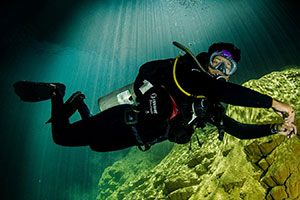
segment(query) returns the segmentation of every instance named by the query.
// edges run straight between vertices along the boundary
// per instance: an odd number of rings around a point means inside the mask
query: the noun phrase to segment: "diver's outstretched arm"
[[[297,135],[297,128],[295,125],[291,124],[284,123],[280,124],[266,124],[262,125],[252,124],[247,124],[241,123],[225,115],[223,115],[224,130],[231,135],[232,135],[240,139],[251,139],[263,137],[270,135],[277,134],[285,135],[289,138],[291,138]]]
[[[276,134],[276,132],[272,131],[271,132],[270,124],[263,125],[251,124],[247,124],[241,123],[225,115],[223,115],[224,130],[229,134],[236,137],[240,139],[251,139],[258,138],[270,135]]]

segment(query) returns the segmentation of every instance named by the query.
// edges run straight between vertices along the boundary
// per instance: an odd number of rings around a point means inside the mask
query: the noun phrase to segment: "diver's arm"
[[[240,139],[251,139],[263,137],[275,134],[278,134],[286,136],[289,138],[294,138],[297,134],[297,127],[293,124],[282,123],[280,124],[266,124],[264,125],[246,124],[238,122],[231,118],[225,115],[223,115],[223,119],[224,127],[225,132]]]
[[[294,122],[295,114],[292,107],[288,103],[280,102],[274,99],[267,95],[265,95],[250,89],[236,84],[226,82],[222,82],[206,76],[208,83],[211,84],[212,91],[215,91],[215,94],[211,92],[207,92],[207,94],[212,96],[222,102],[234,105],[249,107],[269,108],[273,108],[275,112],[288,122],[293,123]]]
[[[190,76],[191,80],[197,80],[197,87],[195,87],[195,83],[188,82],[193,94],[199,95],[203,95],[210,99],[212,99],[218,102],[222,102],[233,105],[248,107],[271,108],[273,99],[269,96],[260,93],[245,87],[232,83],[217,80],[204,73],[195,71],[191,71]],[[192,85],[193,85],[195,89],[192,89]]]
[[[286,103],[277,101],[269,96],[239,85],[227,82],[223,82],[210,77],[202,72],[202,74],[194,72],[194,76],[199,76],[198,81],[201,75],[202,84],[198,88],[198,94],[201,94],[202,90],[202,95],[206,96],[217,101],[222,102],[233,105],[248,107],[269,108],[273,108],[275,112],[288,122],[293,124],[295,116],[295,113],[290,105]]]
[[[258,138],[270,135],[276,134],[278,132],[274,130],[273,131],[271,124],[261,125],[250,124],[246,124],[238,122],[231,118],[225,115],[223,117],[224,129],[227,133],[240,139],[251,139]]]

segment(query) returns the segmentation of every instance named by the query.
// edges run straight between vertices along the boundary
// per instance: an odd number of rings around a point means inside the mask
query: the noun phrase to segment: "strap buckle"
[[[138,117],[139,111],[138,111],[133,108],[128,108],[130,109],[126,109],[124,114],[124,118],[125,124],[130,125],[134,125],[138,123]]]

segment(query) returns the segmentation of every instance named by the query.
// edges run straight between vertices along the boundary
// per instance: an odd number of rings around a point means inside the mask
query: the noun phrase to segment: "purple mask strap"
[[[225,50],[223,50],[219,53],[221,53],[228,58],[233,59],[233,57],[231,53]]]

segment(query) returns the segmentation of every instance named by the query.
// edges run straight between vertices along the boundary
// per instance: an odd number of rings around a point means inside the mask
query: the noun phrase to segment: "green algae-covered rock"
[[[132,148],[126,157],[123,159],[114,163],[114,165],[109,167],[105,169],[99,182],[100,188],[97,199],[123,199],[127,192],[131,191],[141,186],[144,181],[144,175],[149,173],[151,169],[159,163],[170,151],[174,144],[167,142],[163,142],[165,143],[158,144],[148,152],[141,152],[136,148]],[[126,186],[122,191],[122,185]],[[136,178],[139,177],[139,179]]]
[[[240,140],[227,134],[222,142],[217,139],[218,135],[216,128],[208,126],[202,130],[197,129],[195,133],[199,136],[202,147],[199,147],[196,141],[192,141],[192,150],[189,150],[189,144],[181,145],[175,144],[171,151],[162,160],[154,155],[162,152],[165,144],[168,148],[168,143],[159,145],[149,152],[139,152],[135,149],[126,157],[105,170],[99,182],[99,195],[97,199],[128,199],[133,200],[138,199],[153,200],[157,199],[181,200],[218,199],[222,200],[241,199],[257,200],[264,199],[274,199],[300,200],[300,137],[289,139],[279,134],[258,139],[246,140]],[[244,86],[268,95],[278,100],[290,103],[296,112],[296,125],[300,131],[300,75],[300,69],[296,67],[280,72],[273,72],[257,80],[248,81]],[[227,115],[243,123],[273,123],[282,121],[279,116],[270,109],[247,108],[228,105]]]

